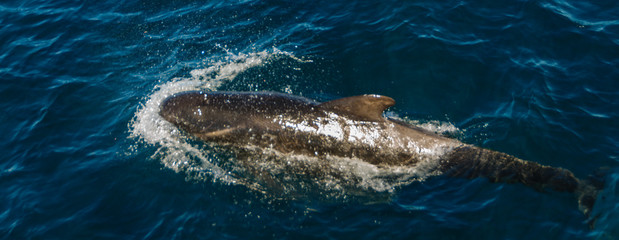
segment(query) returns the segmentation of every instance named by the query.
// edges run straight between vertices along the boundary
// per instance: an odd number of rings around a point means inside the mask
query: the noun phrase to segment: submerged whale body
[[[383,117],[383,111],[396,103],[392,98],[378,95],[363,95],[344,98],[322,103],[296,96],[271,92],[212,92],[193,91],[179,93],[169,97],[160,104],[160,114],[163,118],[192,135],[204,141],[221,145],[242,148],[249,146],[273,149],[283,153],[290,153],[314,156],[334,156],[358,159],[377,166],[415,166],[429,163],[437,173],[465,178],[485,177],[494,182],[516,182],[539,189],[548,188],[559,191],[576,193],[581,211],[589,216],[599,190],[587,181],[576,178],[573,173],[565,169],[546,166],[533,162],[519,159],[513,156],[463,143],[457,140],[432,133],[398,120]]]

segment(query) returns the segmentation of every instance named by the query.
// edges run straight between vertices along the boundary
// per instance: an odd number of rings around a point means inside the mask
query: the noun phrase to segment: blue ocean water
[[[0,3],[0,131],[0,238],[5,239],[438,239],[617,239],[619,234],[619,1],[581,1],[347,1],[8,1]],[[437,176],[393,185],[364,180],[359,188],[371,189],[360,195],[342,188],[343,182],[326,183],[315,189],[290,181],[286,187],[296,189],[279,195],[251,187],[249,180],[231,173],[221,164],[235,159],[191,141],[178,141],[175,131],[156,117],[157,104],[168,94],[189,89],[252,91],[281,91],[322,101],[370,92],[393,97],[397,103],[389,113],[450,134],[465,142],[515,155],[523,159],[572,170],[579,178],[603,169],[606,184],[592,212],[598,218],[592,230],[571,194],[548,191],[541,192],[516,184],[496,184],[484,179],[457,179]],[[350,175],[362,179],[372,171],[362,169]]]

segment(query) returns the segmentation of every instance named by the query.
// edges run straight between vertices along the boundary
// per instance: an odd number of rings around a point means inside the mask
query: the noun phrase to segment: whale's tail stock
[[[508,154],[490,150],[468,145],[464,145],[455,149],[441,160],[439,170],[450,176],[471,178],[482,177],[486,177],[492,182],[520,183],[534,188],[540,191],[546,188],[562,192],[574,192],[577,198],[580,210],[587,216],[590,227],[594,227],[596,217],[591,215],[592,210],[597,198],[598,194],[604,186],[603,176],[600,172],[585,179],[577,179],[571,171],[561,168],[546,166],[534,162],[522,160]]]
[[[577,196],[578,200],[579,208],[588,218],[588,223],[592,229],[598,216],[591,216],[592,210],[595,203],[597,199],[599,193],[604,187],[604,178],[606,173],[606,169],[598,169],[597,171],[590,175],[585,179],[580,180],[578,189],[575,192]]]

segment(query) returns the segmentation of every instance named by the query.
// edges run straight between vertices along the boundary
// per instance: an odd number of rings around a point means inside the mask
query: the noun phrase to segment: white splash
[[[159,147],[154,156],[162,159],[162,163],[167,167],[177,172],[190,171],[201,173],[208,172],[217,180],[227,183],[234,183],[239,182],[230,173],[214,164],[214,160],[208,153],[188,143],[176,127],[159,116],[160,105],[167,97],[180,92],[196,90],[214,91],[224,83],[232,80],[240,73],[250,68],[263,65],[266,59],[277,54],[286,54],[278,51],[265,51],[256,53],[231,55],[220,61],[214,62],[208,68],[192,70],[190,78],[176,78],[169,82],[156,86],[152,94],[147,98],[146,103],[141,105],[130,124],[131,138],[142,140],[146,143]]]

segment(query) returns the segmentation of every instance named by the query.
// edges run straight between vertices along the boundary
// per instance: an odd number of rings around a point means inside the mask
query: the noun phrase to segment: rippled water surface
[[[3,1],[0,5],[0,140],[0,239],[359,239],[615,239],[619,237],[619,5],[616,1],[407,1],[91,1]],[[241,174],[234,164],[239,155],[190,139],[157,115],[159,103],[173,93],[192,90],[279,91],[323,101],[359,94],[374,93],[392,97],[398,103],[386,113],[470,143],[547,165],[566,168],[581,178],[600,172],[606,183],[594,207],[595,227],[590,228],[573,195],[546,190],[542,192],[517,184],[496,184],[487,180],[424,176],[409,169],[381,169],[349,159],[331,159],[329,166],[340,169],[339,177],[316,179],[294,173],[294,162],[311,165],[316,159],[292,156],[253,155],[256,165],[274,175],[281,188],[266,187],[262,180]]]

